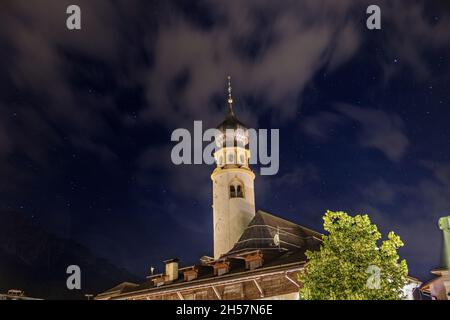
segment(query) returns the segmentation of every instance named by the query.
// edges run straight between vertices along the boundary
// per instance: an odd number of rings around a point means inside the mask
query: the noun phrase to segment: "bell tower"
[[[231,82],[231,78],[228,76],[228,112],[224,121],[217,127],[218,131],[216,137],[217,150],[214,155],[216,163],[216,167],[211,175],[213,186],[213,207],[214,241],[214,258],[217,259],[222,255],[228,252],[238,240],[254,216],[255,212],[254,182],[255,176],[249,166],[250,152],[248,147],[249,139],[248,130],[236,117],[233,110],[233,103]]]

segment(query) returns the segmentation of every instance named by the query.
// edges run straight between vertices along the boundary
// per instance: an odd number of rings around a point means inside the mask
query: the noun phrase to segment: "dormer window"
[[[163,274],[159,274],[152,277],[151,280],[152,281],[154,286],[158,287],[164,285],[165,281],[166,280],[164,275]]]
[[[220,276],[229,272],[230,267],[230,263],[227,261],[218,261],[212,265],[214,270],[214,275]]]
[[[186,281],[190,281],[194,280],[198,278],[198,272],[199,272],[198,268],[194,266],[195,267],[189,267],[182,270],[183,272],[185,282]]]
[[[246,256],[244,257],[245,261],[246,269],[251,270],[253,270],[262,267],[263,263],[263,257],[262,253],[258,252]]]
[[[248,268],[246,269],[252,270],[256,269],[262,266],[262,259],[257,260],[249,261],[246,266]]]
[[[220,267],[222,268],[218,268],[217,271],[217,275],[220,276],[227,273],[228,271],[228,267]]]

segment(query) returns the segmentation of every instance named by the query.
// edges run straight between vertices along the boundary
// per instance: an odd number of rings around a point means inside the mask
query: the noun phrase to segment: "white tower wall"
[[[251,170],[242,168],[231,168],[225,169],[217,168],[213,173],[211,177],[213,182],[213,212],[214,234],[214,258],[216,259],[230,250],[238,240],[254,216],[255,212],[254,180],[255,176]],[[243,184],[243,198],[238,197],[230,198],[230,185],[237,182]]]

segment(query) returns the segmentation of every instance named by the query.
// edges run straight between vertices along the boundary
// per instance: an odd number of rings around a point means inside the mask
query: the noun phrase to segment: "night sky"
[[[326,210],[342,210],[352,214],[367,213],[385,235],[393,229],[406,244],[399,252],[407,260],[411,275],[426,280],[431,269],[439,265],[442,235],[437,226],[438,217],[450,214],[450,5],[448,1],[282,1],[248,0],[204,1],[2,0],[0,8],[0,208],[23,212],[52,232],[80,242],[115,264],[143,277],[152,265],[161,271],[162,260],[179,256],[182,265],[195,262],[201,255],[212,255],[212,200],[210,175],[213,165],[173,165],[170,159],[172,131],[179,127],[193,130],[193,120],[202,120],[205,128],[214,127],[224,119],[227,110],[226,77],[232,75],[235,113],[240,120],[254,128],[280,128],[280,172],[274,176],[256,176],[256,207],[322,232],[322,217]],[[82,31],[69,31],[66,27],[66,9],[69,4],[80,5],[82,13]],[[366,29],[366,8],[370,3],[381,6],[382,30]]]

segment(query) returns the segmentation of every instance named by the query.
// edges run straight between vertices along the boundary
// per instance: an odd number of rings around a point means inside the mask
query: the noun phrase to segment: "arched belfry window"
[[[234,185],[230,185],[230,198],[235,198],[236,196],[236,189]]]
[[[237,180],[236,178],[231,181],[229,189],[230,189],[230,198],[244,198],[245,196],[245,192],[243,183],[238,179]]]
[[[243,194],[243,187],[240,185],[238,185],[236,190],[236,194],[238,198],[242,198],[244,197]]]

